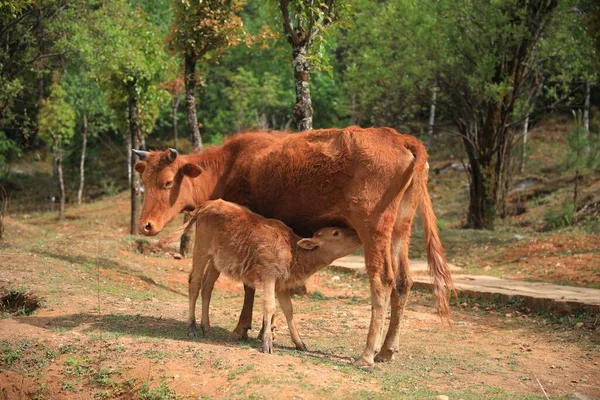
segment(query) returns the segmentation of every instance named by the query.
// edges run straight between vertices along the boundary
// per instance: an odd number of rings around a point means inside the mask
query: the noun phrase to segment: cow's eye
[[[169,189],[173,187],[173,180],[169,180],[171,181],[167,181],[164,185],[165,190],[166,189]]]
[[[335,230],[332,234],[334,235],[332,236],[338,236],[339,235],[339,231]]]

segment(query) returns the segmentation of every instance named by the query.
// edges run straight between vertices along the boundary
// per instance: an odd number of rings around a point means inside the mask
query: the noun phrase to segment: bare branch
[[[294,45],[300,45],[300,39],[295,31],[290,19],[288,6],[290,1],[286,0],[280,0],[280,7],[282,14],[283,18],[283,22],[284,28],[287,33],[291,39]]]

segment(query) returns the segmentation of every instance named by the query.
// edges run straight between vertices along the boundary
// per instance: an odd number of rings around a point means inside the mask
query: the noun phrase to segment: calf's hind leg
[[[202,297],[202,307],[201,328],[204,335],[208,335],[210,331],[209,313],[209,309],[212,292],[216,281],[220,275],[220,273],[211,263],[203,278],[201,291]]]
[[[297,350],[306,351],[307,349],[305,345],[301,339],[294,321],[293,318],[293,308],[289,289],[284,289],[277,292],[277,296],[282,310],[286,318],[291,337],[295,345]]]
[[[206,256],[199,254],[199,251],[195,251],[193,261],[193,267],[188,279],[189,287],[189,292],[188,297],[189,303],[187,327],[188,331],[188,336],[192,337],[196,335],[196,326],[195,309],[198,296],[200,291],[201,283],[206,265],[208,261]]]
[[[263,353],[273,353],[272,335],[271,326],[271,321],[275,311],[275,280],[271,280],[264,283],[264,305],[263,324],[264,328],[263,339]]]

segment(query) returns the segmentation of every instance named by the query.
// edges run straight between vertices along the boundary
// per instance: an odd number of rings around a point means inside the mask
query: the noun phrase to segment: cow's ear
[[[147,164],[143,161],[138,161],[135,165],[134,167],[137,172],[141,174],[144,172],[146,165]]]
[[[306,250],[312,250],[319,246],[318,242],[313,239],[308,238],[304,238],[297,242],[297,245],[301,248],[305,249]]]
[[[181,170],[183,174],[184,175],[189,177],[194,178],[200,175],[202,171],[202,169],[198,166],[197,165],[188,163],[183,166]]]

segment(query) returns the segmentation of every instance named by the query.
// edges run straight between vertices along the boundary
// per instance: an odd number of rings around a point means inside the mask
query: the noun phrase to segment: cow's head
[[[140,173],[145,190],[145,196],[141,214],[138,223],[139,234],[150,236],[156,235],[184,209],[192,209],[196,207],[195,192],[191,179],[198,177],[202,171],[199,166],[189,163],[186,156],[179,156],[175,148],[164,151],[157,151],[149,152],[137,150],[132,151],[141,159],[135,166],[135,170]]]

